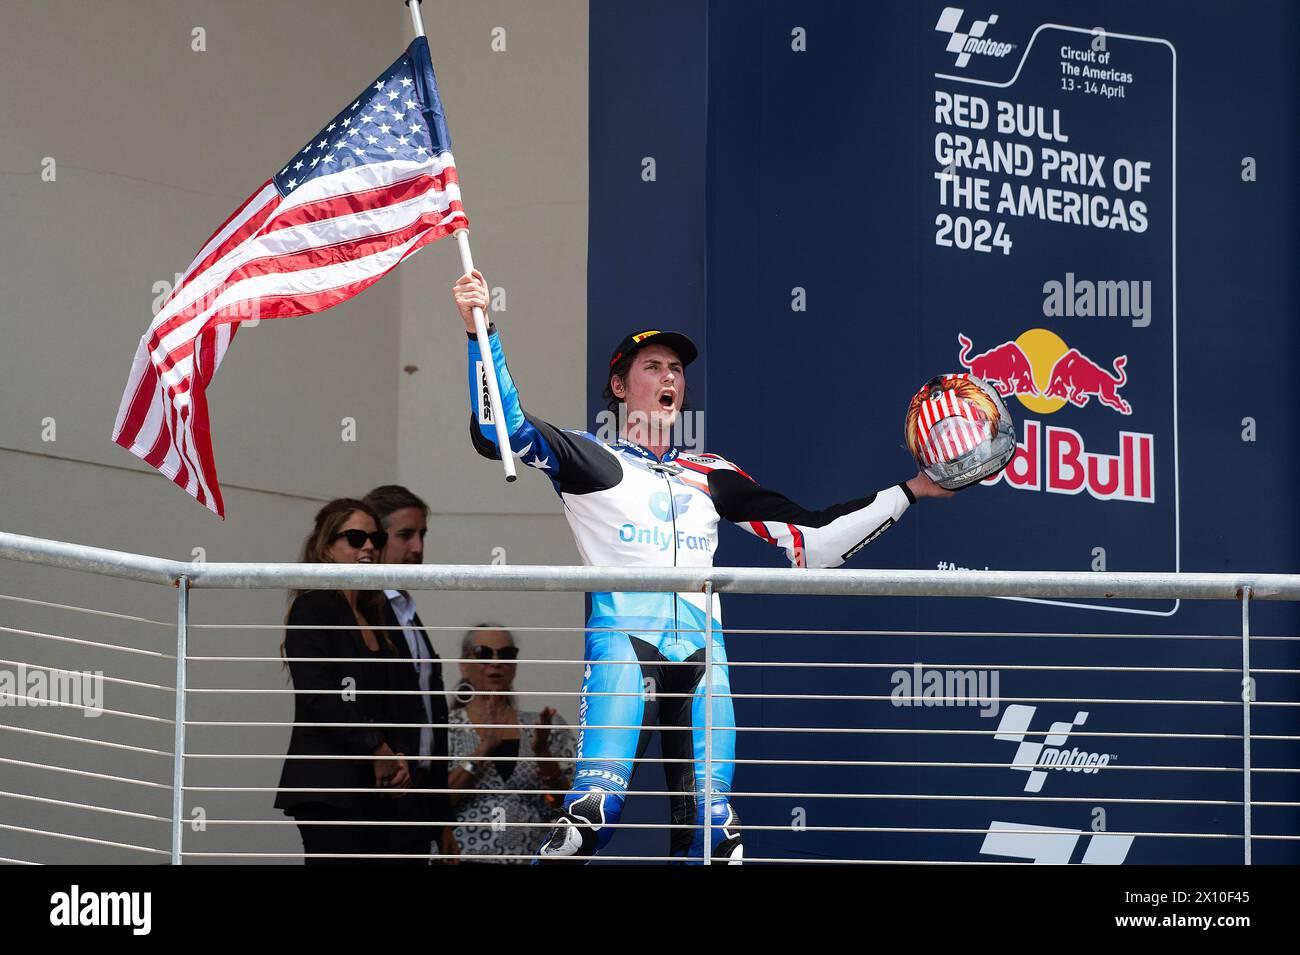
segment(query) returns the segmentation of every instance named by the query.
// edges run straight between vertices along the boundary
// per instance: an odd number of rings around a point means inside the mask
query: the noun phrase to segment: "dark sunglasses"
[[[488,646],[478,645],[473,648],[473,657],[477,660],[499,659],[505,661],[515,661],[519,653],[519,648],[511,646],[498,649]]]
[[[335,534],[331,539],[331,543],[345,537],[350,547],[359,550],[364,547],[365,541],[370,539],[376,550],[383,550],[387,542],[389,536],[386,531],[365,532],[359,529],[350,529]]]

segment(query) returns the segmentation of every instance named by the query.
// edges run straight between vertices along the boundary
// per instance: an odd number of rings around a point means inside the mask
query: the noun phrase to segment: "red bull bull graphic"
[[[1119,395],[1127,380],[1125,354],[1112,359],[1111,370],[1090,358],[1047,329],[1036,328],[974,355],[974,340],[959,331],[959,362],[967,371],[988,381],[1003,397],[1015,396],[1027,409],[1049,415],[1067,406],[1086,408],[1094,397],[1104,407],[1125,415],[1132,414],[1132,405]],[[1119,431],[1117,454],[1087,450],[1083,435],[1071,428],[1044,424],[1028,417],[1021,422],[1023,437],[1006,469],[982,482],[989,485],[1002,481],[1016,489],[1075,495],[1086,492],[1096,500],[1155,503],[1155,435],[1130,431]]]
[[[1126,367],[1128,355],[1121,355],[1112,360],[1110,370],[1064,342],[1058,335],[1046,329],[1036,328],[1025,332],[1015,340],[1004,342],[972,357],[973,341],[963,333],[957,333],[961,350],[957,359],[969,372],[988,381],[1004,398],[1015,395],[1028,409],[1042,413],[1053,413],[1068,403],[1080,408],[1086,407],[1094,396],[1102,405],[1125,415],[1132,414],[1132,406],[1118,394],[1127,382]]]
[[[1050,398],[1064,398],[1078,407],[1085,407],[1093,395],[1104,405],[1126,415],[1131,414],[1132,409],[1128,402],[1118,396],[1118,390],[1128,381],[1123,369],[1127,361],[1127,356],[1120,356],[1113,360],[1114,376],[1076,349],[1072,348],[1054,364],[1046,394]]]
[[[973,345],[972,340],[960,332],[957,337],[962,349],[958,360],[967,371],[991,384],[1003,398],[1026,393],[1036,396],[1041,393],[1034,383],[1034,371],[1028,357],[1018,342],[1009,341],[976,355],[972,358],[968,357]]]

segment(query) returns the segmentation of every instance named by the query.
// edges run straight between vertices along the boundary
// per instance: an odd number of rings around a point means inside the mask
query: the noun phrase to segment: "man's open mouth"
[[[675,395],[671,392],[662,392],[659,398],[659,402],[662,408],[669,409],[673,407],[675,402]]]

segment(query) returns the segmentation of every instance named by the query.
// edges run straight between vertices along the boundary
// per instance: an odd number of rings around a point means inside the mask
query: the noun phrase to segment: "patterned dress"
[[[552,808],[542,793],[528,792],[502,794],[491,790],[540,790],[542,786],[539,764],[535,759],[532,744],[533,729],[520,729],[518,758],[512,763],[493,760],[486,763],[487,768],[472,780],[472,787],[454,808],[456,823],[454,834],[463,857],[513,855],[526,858],[492,860],[479,858],[472,861],[498,861],[504,863],[527,864],[547,834],[546,826],[516,827],[509,823],[549,823],[557,813],[559,804]],[[449,715],[449,752],[461,760],[470,758],[480,745],[479,735],[464,708],[457,708]],[[551,756],[557,758],[560,775],[556,789],[566,789],[572,777],[575,742],[573,731],[556,721],[551,728],[549,747]],[[537,712],[519,712],[517,722],[528,728],[537,725]]]

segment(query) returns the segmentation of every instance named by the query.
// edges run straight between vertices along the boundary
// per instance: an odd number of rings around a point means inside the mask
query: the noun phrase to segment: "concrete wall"
[[[447,290],[460,270],[451,242],[429,248],[362,295],[320,316],[268,322],[241,332],[209,392],[216,458],[228,509],[224,524],[109,440],[136,341],[148,325],[154,283],[182,270],[211,231],[410,40],[409,20],[401,0],[281,0],[219,4],[155,0],[94,4],[55,0],[9,0],[0,14],[0,246],[0,530],[186,560],[291,560],[322,502],[396,480],[425,497],[433,509],[426,561],[568,563],[578,558],[547,481],[527,477],[507,489],[496,464],[476,458],[467,441],[463,336]],[[455,146],[479,266],[507,293],[499,321],[529,407],[565,424],[582,420],[585,341],[587,10],[584,0],[460,4],[427,0],[424,14]],[[174,592],[0,560],[0,672],[24,663],[89,670],[162,688],[108,683],[102,705],[153,719],[40,708],[0,706],[0,857],[47,862],[152,861],[140,852],[15,831],[13,825],[162,848],[168,846],[167,822],[52,804],[54,799],[168,817],[168,790],[100,778],[108,774],[165,784],[170,778],[172,659]],[[198,592],[193,598],[193,655],[252,655],[258,662],[191,664],[192,686],[284,690],[288,684],[276,658],[285,594]],[[197,786],[274,787],[288,734],[280,727],[194,727],[186,783]],[[418,599],[441,654],[454,657],[461,627],[484,618],[549,627],[581,627],[582,596],[423,595]],[[299,847],[292,827],[214,825],[186,837],[188,850],[293,852]],[[288,721],[290,697],[265,693],[192,695],[193,720]],[[273,793],[192,794],[209,818],[283,818],[269,808]],[[574,692],[577,667],[524,665],[519,688]],[[520,633],[526,656],[577,656],[575,635]],[[59,733],[157,750],[153,753],[56,739],[40,733]],[[136,620],[23,603],[12,596],[108,611]],[[547,695],[525,705],[556,705],[572,722],[574,698]],[[126,647],[131,652],[33,636],[34,632]],[[101,776],[50,772],[21,762],[52,764]],[[356,419],[356,441],[341,440],[342,418]],[[221,753],[259,753],[266,759],[206,759]],[[490,49],[495,27],[505,28],[505,52]],[[54,182],[40,177],[45,157],[56,161]],[[205,30],[206,51],[192,50],[195,27]]]

